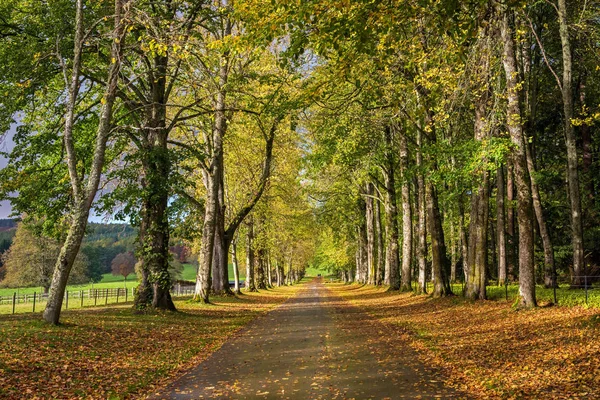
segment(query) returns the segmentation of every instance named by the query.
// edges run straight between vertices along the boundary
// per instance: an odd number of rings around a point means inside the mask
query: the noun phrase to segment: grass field
[[[132,300],[132,289],[138,286],[136,275],[132,273],[125,282],[122,276],[115,276],[111,274],[104,274],[100,282],[93,284],[68,285],[67,290],[70,296],[68,304],[64,303],[63,307],[68,306],[69,309],[82,308],[122,303],[127,300]],[[38,312],[42,311],[46,304],[45,300],[40,301],[39,295],[42,291],[42,288],[32,287],[27,288],[6,288],[0,289],[0,297],[11,298],[15,292],[20,299],[25,295],[29,295],[26,303],[20,301],[15,306],[15,313],[34,312]],[[127,298],[122,290],[119,298],[111,296],[107,297],[101,296],[93,296],[94,290],[113,289],[127,289]],[[191,264],[184,264],[184,268],[181,279],[194,282],[196,278],[196,267]],[[0,304],[0,314],[11,314],[13,311],[13,306],[5,301],[4,304]],[[233,268],[231,264],[229,268],[230,280],[233,280]],[[34,309],[33,297],[34,291],[38,295]],[[245,271],[240,271],[240,280],[245,279]],[[81,300],[81,292],[84,292],[83,303]]]

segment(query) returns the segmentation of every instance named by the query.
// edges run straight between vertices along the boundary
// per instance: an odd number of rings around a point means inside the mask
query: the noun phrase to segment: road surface
[[[407,343],[356,307],[334,295],[323,285],[321,279],[315,279],[295,296],[265,316],[251,322],[241,333],[230,340],[203,362],[159,392],[152,395],[149,399],[205,399],[224,398],[247,399],[383,399],[428,398],[465,398],[444,385],[442,378],[434,372],[427,370]]]

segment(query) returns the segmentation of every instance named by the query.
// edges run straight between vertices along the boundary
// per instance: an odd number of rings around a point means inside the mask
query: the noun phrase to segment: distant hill
[[[12,230],[16,229],[17,223],[19,221],[12,219],[0,219],[0,232],[3,232]]]
[[[102,223],[89,223],[86,232],[85,242],[94,242],[108,239],[117,242],[133,237],[137,236],[138,230],[130,225],[123,223],[114,223],[110,224]]]

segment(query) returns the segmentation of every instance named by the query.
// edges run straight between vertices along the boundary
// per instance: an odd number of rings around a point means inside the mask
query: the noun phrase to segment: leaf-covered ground
[[[129,306],[111,307],[102,309],[67,311],[62,314],[63,325],[55,328],[42,322],[39,314],[0,316],[0,398],[87,398],[102,399],[137,398],[142,397],[208,356],[247,323],[281,303],[298,291],[300,285],[246,294],[238,298],[213,298],[211,305],[202,305],[188,301],[177,301],[176,305],[181,312],[150,315],[133,315]]]
[[[547,307],[524,311],[513,311],[509,303],[498,301],[468,302],[461,298],[432,299],[428,297],[404,293],[388,293],[383,289],[366,286],[330,284],[330,288],[338,295],[350,301],[393,329],[394,333],[409,341],[423,362],[442,369],[447,375],[448,383],[471,396],[481,398],[596,398],[600,392],[600,310],[596,308],[574,307]]]

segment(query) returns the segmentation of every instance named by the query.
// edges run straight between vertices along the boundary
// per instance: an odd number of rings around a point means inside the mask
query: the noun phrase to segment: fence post
[[[584,277],[585,293],[586,305],[588,305],[588,290],[587,279],[587,275],[585,276]]]
[[[98,305],[97,304],[97,299],[98,289],[94,289],[94,306]]]
[[[31,312],[35,313],[36,299],[37,292],[34,292],[33,297],[33,311]]]
[[[16,292],[14,292],[13,295],[12,310],[12,314],[15,314],[16,298]]]
[[[80,308],[84,308],[83,307],[84,291],[82,289],[80,292]]]
[[[108,301],[109,291],[108,287],[106,290],[105,297],[105,305],[107,305]]]
[[[118,305],[119,300],[120,288],[117,288],[117,291],[116,302]]]
[[[128,291],[125,287],[125,302],[129,301],[128,300]]]
[[[66,296],[65,309],[68,309],[68,307],[69,293],[70,292],[66,291]]]

